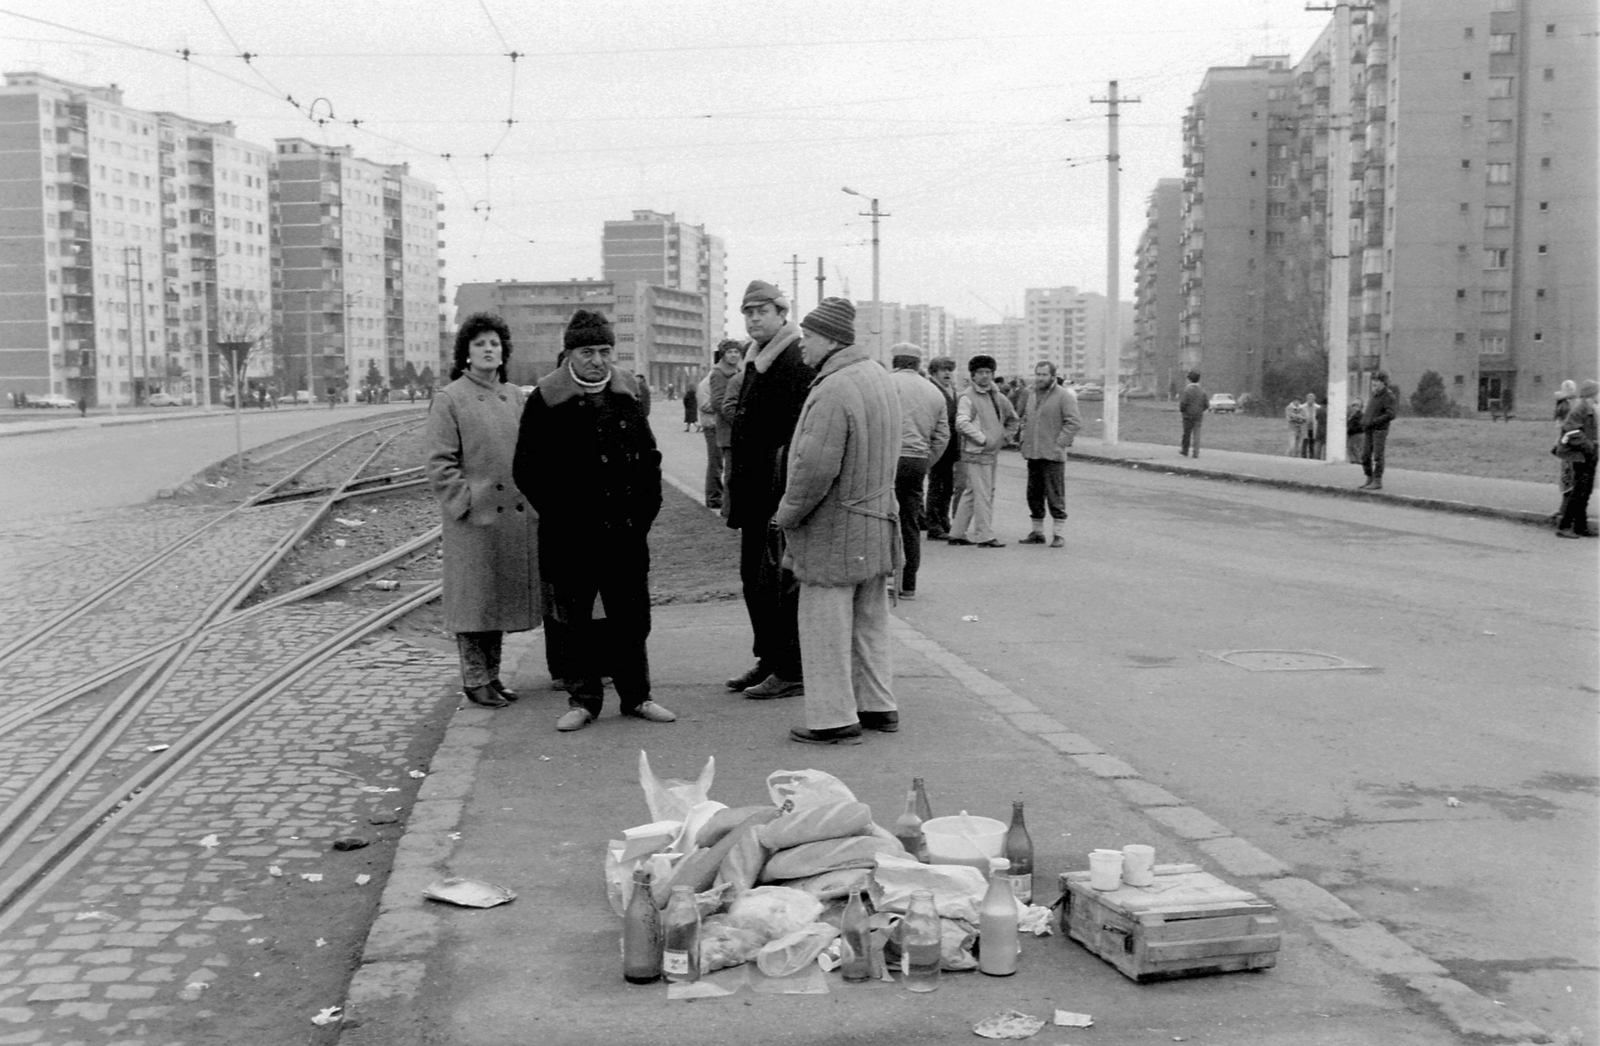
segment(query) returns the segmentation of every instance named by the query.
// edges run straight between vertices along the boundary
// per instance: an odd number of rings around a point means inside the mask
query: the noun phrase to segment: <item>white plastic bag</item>
[[[839,930],[828,923],[815,923],[769,942],[761,948],[756,957],[757,965],[761,972],[772,977],[784,977],[798,972],[816,960],[818,954],[839,936]]]
[[[715,768],[714,757],[709,757],[698,779],[692,782],[671,779],[661,780],[652,772],[646,751],[640,750],[639,779],[653,821],[685,821],[691,808],[706,801],[714,778]]]
[[[943,918],[963,920],[974,924],[978,923],[978,906],[987,890],[987,884],[979,870],[967,865],[924,865],[911,858],[881,853],[877,856],[870,893],[875,911],[905,911],[909,906],[910,895],[914,890],[923,889],[933,891],[936,913]]]
[[[856,802],[856,798],[846,785],[831,774],[813,769],[797,771],[778,771],[770,774],[767,780],[768,790],[773,804],[786,812],[818,806]]]
[[[727,913],[727,920],[730,925],[760,932],[769,941],[803,929],[817,920],[824,908],[822,902],[804,891],[786,887],[766,886],[747,890],[732,902]]]

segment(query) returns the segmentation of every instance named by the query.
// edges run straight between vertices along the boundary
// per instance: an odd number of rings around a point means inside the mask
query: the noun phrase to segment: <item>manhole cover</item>
[[[1305,671],[1355,669],[1359,670],[1372,668],[1367,665],[1334,655],[1308,651],[1276,650],[1236,650],[1210,654],[1220,660],[1252,672],[1281,671]]]

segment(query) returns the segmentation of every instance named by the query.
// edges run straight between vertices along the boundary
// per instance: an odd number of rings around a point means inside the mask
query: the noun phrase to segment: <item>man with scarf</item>
[[[887,584],[900,565],[895,485],[902,438],[901,405],[891,378],[865,351],[854,346],[854,307],[845,299],[829,297],[802,320],[804,362],[817,370],[789,448],[787,480],[774,520],[787,537],[787,550],[800,586],[798,601],[800,638],[805,674],[805,726],[790,729],[791,739],[812,744],[859,744],[863,728],[891,734],[900,728],[892,690]]]
[[[995,359],[987,354],[976,354],[967,361],[971,384],[958,399],[956,428],[960,437],[961,457],[967,468],[967,485],[961,496],[948,544],[997,548],[1005,545],[992,531],[993,503],[999,451],[1018,431],[1019,421],[1011,401],[997,389],[994,381]]]
[[[636,378],[610,363],[615,339],[610,324],[601,314],[581,309],[574,313],[564,335],[564,362],[539,382],[522,415],[513,469],[515,483],[539,515],[540,571],[550,586],[554,615],[566,631],[569,710],[557,720],[558,731],[582,730],[598,716],[603,702],[602,671],[612,676],[623,714],[658,723],[674,722],[676,715],[652,700],[646,640],[651,628],[648,533],[661,507],[661,458],[642,407]],[[597,598],[605,613],[604,632],[594,619]]]
[[[799,329],[789,318],[789,301],[774,285],[757,279],[747,287],[741,309],[750,341],[738,376],[729,381],[738,381],[737,402],[730,412],[733,419],[729,448],[731,463],[725,489],[729,505],[728,526],[741,532],[740,567],[743,594],[752,628],[755,666],[725,683],[728,689],[758,700],[803,695],[804,689],[797,618],[798,586],[792,573],[783,566],[782,535],[771,523],[784,489],[788,446],[815,371],[803,361]]]

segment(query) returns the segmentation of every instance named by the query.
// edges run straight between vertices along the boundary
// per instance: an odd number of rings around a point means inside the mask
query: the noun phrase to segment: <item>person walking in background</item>
[[[1362,463],[1367,480],[1360,490],[1381,490],[1388,430],[1397,413],[1397,398],[1394,390],[1389,386],[1387,372],[1379,371],[1373,375],[1371,391],[1363,411],[1362,426],[1364,441]]]
[[[707,507],[719,510],[724,515],[726,451],[731,433],[731,424],[722,417],[722,408],[730,378],[736,372],[743,349],[742,343],[733,339],[723,339],[719,344],[717,354],[707,375],[697,390],[697,397],[701,430],[706,435],[707,463],[705,494]]]
[[[921,552],[924,482],[932,462],[942,457],[951,435],[945,399],[938,389],[920,374],[921,348],[913,344],[901,343],[891,347],[893,371],[890,377],[901,414],[899,454],[894,483],[904,561],[899,581],[898,598],[915,599]]]
[[[1318,438],[1318,400],[1314,393],[1308,392],[1305,397],[1303,404],[1306,412],[1306,422],[1300,449],[1300,456],[1306,458],[1316,457],[1315,448]],[[1325,410],[1321,416],[1325,417]]]
[[[1044,518],[1047,506],[1052,520],[1051,548],[1062,548],[1065,544],[1063,532],[1067,515],[1064,503],[1064,468],[1065,456],[1081,426],[1076,394],[1056,382],[1056,365],[1049,360],[1036,364],[1034,385],[1021,398],[1020,446],[1027,468],[1026,498],[1030,513],[1031,531],[1020,544],[1044,544]]]
[[[1564,422],[1577,396],[1577,387],[1575,382],[1569,379],[1562,382],[1555,395],[1555,403],[1553,416],[1557,423],[1558,432],[1557,437],[1558,441],[1564,434]],[[1572,462],[1561,456],[1561,446],[1559,441],[1552,451],[1558,458],[1558,508],[1551,518],[1558,527],[1566,497],[1572,488]]]
[[[743,674],[726,681],[727,688],[761,700],[804,694],[798,623],[798,585],[792,572],[784,566],[783,533],[770,524],[784,490],[788,447],[815,372],[803,361],[800,330],[789,318],[789,301],[775,285],[757,279],[748,286],[740,308],[751,340],[745,351],[729,449],[732,458],[725,495],[732,501],[727,526],[741,531],[740,570],[744,599],[752,627],[755,664]]]
[[[694,384],[686,384],[682,400],[684,427],[685,432],[692,431],[698,423],[698,409],[696,388]]]
[[[1360,462],[1363,458],[1364,442],[1362,424],[1363,404],[1360,399],[1352,398],[1347,410],[1346,425],[1347,444],[1346,449],[1346,459],[1351,462]]]
[[[1567,538],[1598,536],[1588,525],[1587,508],[1593,487],[1600,446],[1597,442],[1596,399],[1600,386],[1595,380],[1586,380],[1578,386],[1577,392],[1562,423],[1562,435],[1556,446],[1558,456],[1572,464],[1571,488],[1565,493],[1556,536]]]
[[[944,399],[950,438],[943,453],[929,470],[925,517],[929,540],[943,540],[949,537],[953,500],[965,486],[965,471],[960,459],[960,447],[955,428],[957,395],[954,385],[955,360],[945,355],[931,359],[928,365],[928,378]]]
[[[1328,407],[1326,402],[1318,401],[1311,419],[1313,434],[1310,457],[1320,460],[1325,458],[1328,418]]]
[[[1288,456],[1299,457],[1302,453],[1302,446],[1305,435],[1306,422],[1308,417],[1304,401],[1298,397],[1291,400],[1285,410],[1285,418],[1289,428]]]
[[[1002,547],[1006,544],[995,536],[992,527],[993,505],[998,456],[1001,449],[1019,430],[1018,418],[1010,401],[994,384],[995,359],[987,354],[976,354],[969,359],[968,366],[971,384],[958,398],[956,428],[960,438],[962,460],[966,467],[966,487],[961,496],[948,543],[961,546]]]
[[[903,444],[901,409],[893,380],[864,350],[854,346],[854,307],[846,300],[829,296],[802,320],[804,363],[816,371],[789,449],[786,486],[772,522],[783,530],[799,584],[799,628],[806,687],[805,726],[790,729],[791,739],[810,744],[856,744],[865,728],[892,734],[900,728],[893,692],[886,578],[897,571],[896,467]]]
[[[1180,451],[1181,456],[1191,456],[1198,458],[1200,451],[1200,439],[1203,416],[1209,409],[1210,397],[1199,383],[1201,375],[1199,371],[1189,371],[1187,375],[1188,382],[1179,398],[1179,411],[1182,422],[1182,433]]]
[[[518,427],[524,406],[522,389],[505,381],[505,368],[512,346],[508,327],[499,316],[478,312],[466,318],[457,334],[450,383],[435,397],[426,422],[428,456],[424,467],[440,506],[443,550],[443,604],[445,629],[455,633],[465,695],[472,703],[493,708],[504,707],[518,696],[499,679],[503,633],[531,630],[540,618],[540,587],[534,514],[517,488],[513,473]]]
[[[557,719],[558,732],[582,730],[599,716],[603,701],[602,666],[612,676],[624,715],[656,723],[671,723],[677,716],[652,699],[647,646],[651,626],[648,533],[661,508],[661,458],[641,404],[637,379],[610,363],[615,334],[602,314],[579,308],[564,331],[565,365],[542,379],[523,411],[513,467],[515,482],[538,513],[540,568],[550,584],[555,614],[566,634],[569,710]],[[597,598],[605,610],[604,632],[593,617]]]

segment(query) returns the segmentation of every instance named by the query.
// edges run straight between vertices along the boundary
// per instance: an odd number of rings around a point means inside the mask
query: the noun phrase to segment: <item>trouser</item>
[[[948,534],[951,523],[951,507],[954,483],[954,471],[958,462],[952,459],[932,466],[928,473],[927,493],[924,519],[928,532],[936,534]]]
[[[1182,419],[1182,437],[1180,449],[1180,453],[1186,456],[1190,454],[1192,445],[1193,456],[1198,457],[1200,450],[1200,439],[1202,418],[1198,416],[1190,416],[1184,415]]]
[[[723,450],[717,443],[715,426],[701,429],[706,445],[706,465],[704,483],[704,495],[706,507],[715,508],[720,507],[724,491],[723,480]]]
[[[781,567],[783,552],[782,534],[763,520],[741,529],[740,568],[743,595],[753,634],[752,651],[759,665],[767,672],[788,680],[801,680],[803,676],[797,616],[798,583],[792,572]]]
[[[1302,445],[1304,438],[1304,432],[1303,428],[1297,427],[1291,427],[1289,435],[1289,442],[1287,451],[1287,455],[1297,457],[1302,455]]]
[[[804,701],[806,727],[815,730],[835,728],[857,723],[859,711],[884,712],[898,709],[892,693],[892,667],[887,590],[881,575],[851,586],[799,585],[798,606],[806,689]]]
[[[1363,461],[1364,449],[1364,439],[1361,433],[1347,434],[1347,447],[1346,460],[1352,463]]]
[[[929,468],[926,457],[899,457],[895,481],[895,494],[898,505],[899,523],[904,555],[904,565],[901,578],[900,591],[914,593],[921,556],[922,509],[924,480]]]
[[[994,491],[997,468],[997,458],[964,462],[966,469],[966,488],[962,493],[955,517],[951,537],[966,538],[977,544],[995,539],[992,524]]]
[[[1064,500],[1064,462],[1044,459],[1026,459],[1027,475],[1026,497],[1031,519],[1039,523],[1044,519],[1047,506],[1050,515],[1054,520],[1061,521],[1067,518]]]
[[[719,444],[719,451],[722,469],[722,494],[720,504],[720,515],[725,521],[729,518],[731,510],[731,490],[729,482],[732,467],[732,456],[728,446]]]
[[[556,619],[565,635],[564,662],[570,705],[598,715],[603,702],[602,675],[610,673],[624,711],[649,701],[651,689],[647,645],[652,620],[648,585],[649,553],[643,538],[631,539],[603,550],[596,561],[576,566],[551,580]],[[593,613],[597,597],[604,609],[605,619],[596,620]]]
[[[1573,461],[1572,466],[1572,487],[1564,494],[1558,528],[1581,533],[1588,533],[1587,510],[1595,478],[1596,461]]]
[[[1385,450],[1388,429],[1372,429],[1365,433],[1365,443],[1362,456],[1363,469],[1369,479],[1382,480],[1385,463]]]
[[[499,678],[503,640],[503,633],[499,631],[456,632],[456,637],[464,687],[469,688],[488,686],[491,681]]]

